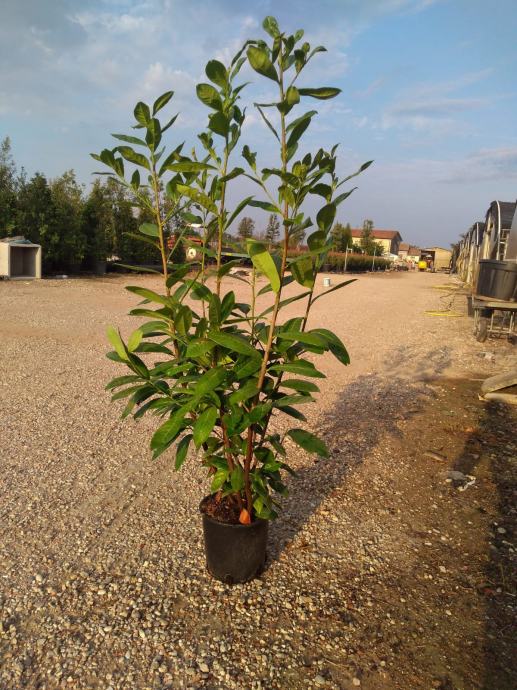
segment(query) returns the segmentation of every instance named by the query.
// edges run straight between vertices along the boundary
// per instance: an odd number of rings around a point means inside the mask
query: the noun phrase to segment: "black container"
[[[506,301],[517,301],[517,263],[509,261],[487,260],[479,260],[479,272],[476,289],[476,294],[483,296]]]
[[[249,525],[238,525],[223,523],[212,518],[203,512],[203,505],[212,497],[208,496],[203,499],[200,505],[203,521],[203,526],[207,564],[207,568],[211,575],[216,579],[230,585],[249,581],[261,573],[265,565],[268,530],[268,521],[257,519]]]

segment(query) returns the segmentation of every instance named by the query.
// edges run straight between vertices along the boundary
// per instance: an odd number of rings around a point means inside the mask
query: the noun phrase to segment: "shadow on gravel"
[[[389,358],[383,362],[384,367],[393,375],[410,374],[421,381],[431,381],[437,378],[451,364],[451,348],[447,346],[436,348],[427,353],[426,357],[422,358],[421,352],[417,351],[416,357],[412,347],[407,345],[402,345],[391,352]]]
[[[485,458],[488,472],[497,491],[498,504],[494,506],[494,523],[492,533],[489,537],[491,544],[489,552],[490,556],[485,572],[486,582],[480,587],[479,595],[484,598],[486,619],[485,628],[485,674],[483,690],[512,690],[517,687],[517,660],[514,652],[517,627],[517,584],[515,578],[515,565],[510,548],[514,541],[517,524],[515,501],[517,494],[516,438],[517,418],[516,411],[504,405],[488,403],[476,429],[466,441],[463,452],[456,461],[454,469],[477,477],[484,470],[479,466]]]
[[[387,434],[402,436],[397,424],[421,411],[425,398],[432,393],[424,388],[421,383],[415,384],[400,378],[385,379],[377,375],[368,375],[360,377],[346,387],[332,411],[321,418],[316,431],[326,442],[330,452],[329,459],[316,459],[309,465],[298,470],[297,475],[289,481],[289,496],[284,500],[281,519],[271,523],[267,568],[273,561],[277,560],[282,552],[326,498],[337,488],[343,485],[350,470],[359,465]]]

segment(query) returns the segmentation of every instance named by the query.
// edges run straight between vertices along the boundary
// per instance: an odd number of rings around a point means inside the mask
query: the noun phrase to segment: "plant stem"
[[[217,270],[216,281],[216,293],[218,297],[220,297],[221,285],[221,278],[220,273],[222,253],[222,247],[224,228],[224,220],[223,216],[225,208],[225,204],[226,182],[223,182],[221,186],[221,198],[218,219],[218,241],[216,266]],[[225,177],[227,173],[228,162],[229,158],[228,145],[228,138],[225,139],[224,160],[222,171],[222,177]]]

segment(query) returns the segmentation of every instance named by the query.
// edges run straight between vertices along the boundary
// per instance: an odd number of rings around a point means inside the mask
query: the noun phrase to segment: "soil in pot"
[[[203,518],[203,526],[207,567],[213,577],[227,584],[235,584],[249,581],[261,573],[265,565],[268,528],[268,521],[256,518],[250,525],[243,525],[238,522],[239,510],[228,501],[222,500],[217,502],[214,496],[208,496],[200,503],[200,508]]]

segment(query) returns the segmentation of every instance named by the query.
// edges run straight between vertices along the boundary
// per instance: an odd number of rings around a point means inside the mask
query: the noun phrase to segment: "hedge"
[[[347,272],[371,271],[374,257],[362,254],[349,253],[346,262]],[[345,253],[337,252],[329,252],[322,268],[323,272],[335,272],[340,273],[344,272],[345,260]],[[384,270],[390,267],[391,261],[388,259],[380,257],[375,257],[374,270]],[[303,250],[293,250],[289,252],[289,256],[294,258],[304,253]]]

